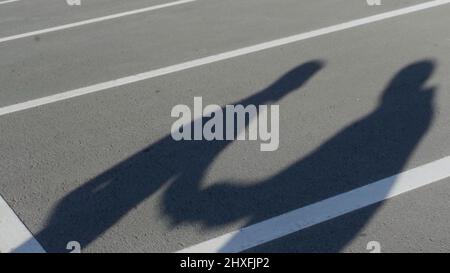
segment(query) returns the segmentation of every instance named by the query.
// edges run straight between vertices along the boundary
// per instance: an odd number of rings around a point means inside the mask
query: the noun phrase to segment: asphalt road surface
[[[382,5],[369,6],[365,0],[171,0],[81,0],[81,5],[68,5],[65,0],[0,1],[0,252],[69,252],[71,242],[79,243],[82,252],[175,252],[180,251],[229,252],[450,252],[450,97],[450,0],[382,0]],[[274,151],[260,151],[260,140],[175,141],[171,135],[171,128],[176,119],[170,115],[174,106],[184,104],[193,109],[194,97],[202,97],[203,105],[279,105],[279,147]]]

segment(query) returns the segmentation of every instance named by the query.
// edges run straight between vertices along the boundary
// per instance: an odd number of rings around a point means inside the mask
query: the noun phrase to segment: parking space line
[[[184,249],[179,251],[183,253],[240,252],[274,240],[290,234],[371,205],[444,179],[450,177],[450,157],[446,157],[410,170],[397,175],[386,178],[359,188],[318,202],[307,206],[241,229]]]
[[[100,22],[110,20],[127,16],[134,15],[138,14],[170,7],[189,3],[198,1],[200,0],[180,0],[178,1],[156,5],[139,9],[123,12],[101,17],[94,18],[86,20],[73,23],[66,24],[54,27],[33,31],[15,35],[0,38],[0,43],[19,39],[52,32],[78,27],[86,25]]]
[[[0,195],[0,253],[45,253],[45,250],[43,248],[12,210]]]
[[[194,60],[149,71],[101,83],[64,92],[3,107],[0,108],[0,116],[57,102],[84,95],[93,93],[112,88],[138,82],[165,75],[229,59],[261,51],[325,35],[388,19],[391,18],[416,12],[450,3],[450,0],[436,0],[375,15],[327,27],[275,40],[222,53]],[[187,0],[191,2],[196,0]]]
[[[21,1],[19,0],[6,0],[4,1],[0,1],[0,5],[9,3]]]

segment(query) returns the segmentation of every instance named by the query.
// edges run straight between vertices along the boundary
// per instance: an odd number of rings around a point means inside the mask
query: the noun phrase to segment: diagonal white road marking
[[[0,1],[0,5],[10,3],[17,2],[21,0],[6,0],[4,1]]]
[[[221,61],[257,52],[301,41],[349,29],[408,14],[448,4],[450,4],[450,0],[435,0],[424,3],[383,13],[327,27],[275,40],[222,53],[158,69],[105,82],[44,97],[0,108],[0,116],[48,104],[57,102],[80,96],[97,92],[111,88],[117,87],[173,73]],[[186,0],[185,2],[190,1],[196,0]]]
[[[165,8],[180,5],[198,1],[200,0],[181,0],[178,1],[162,4],[152,6],[134,10],[110,15],[86,20],[77,22],[44,29],[29,32],[0,38],[0,44],[5,42],[33,36],[57,31],[64,30],[81,26],[100,22],[110,20],[127,16],[134,15],[147,12]],[[20,0],[13,0],[18,1]]]
[[[20,252],[29,253],[45,253],[45,251],[39,243],[33,236],[0,195],[0,253]]]
[[[356,210],[422,187],[446,178],[450,177],[450,157],[446,157],[441,159],[396,175],[386,178],[348,192],[341,194],[335,196],[267,220],[198,244],[179,251],[184,253],[239,252],[262,244],[318,224]]]

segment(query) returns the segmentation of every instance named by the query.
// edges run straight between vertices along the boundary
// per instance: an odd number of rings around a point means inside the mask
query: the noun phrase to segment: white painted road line
[[[450,177],[450,157],[446,157],[441,159],[399,174],[333,197],[281,215],[267,220],[221,236],[179,251],[183,253],[191,253],[240,252],[245,250],[279,238],[348,213],[399,195],[419,188],[449,177]]]
[[[0,1],[0,5],[9,3],[21,1],[19,0],[6,0],[4,1]]]
[[[0,38],[0,43],[37,35],[73,28],[81,26],[100,22],[110,20],[127,16],[134,15],[147,12],[165,8],[180,5],[198,1],[200,0],[181,0],[178,1],[162,4],[152,6],[134,10],[95,18],[77,22],[58,26],[34,31],[6,37]]]
[[[109,89],[165,75],[229,59],[273,48],[328,34],[349,29],[395,17],[447,4],[450,4],[450,0],[436,0],[375,15],[311,31],[251,46],[206,57],[150,71],[113,80],[81,88],[63,92],[57,94],[44,97],[0,108],[0,116],[64,100]]]
[[[39,243],[16,215],[13,211],[3,199],[0,195],[0,253],[45,253],[45,251]]]

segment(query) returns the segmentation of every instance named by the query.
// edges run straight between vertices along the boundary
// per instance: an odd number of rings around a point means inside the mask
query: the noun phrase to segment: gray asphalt
[[[48,252],[64,252],[68,241],[80,241],[84,252],[173,252],[228,232],[304,206],[450,155],[448,136],[450,132],[450,53],[449,5],[440,7],[160,77],[0,117],[0,173],[0,194]],[[362,0],[317,1],[269,0],[227,1],[207,0],[23,39],[0,43],[0,106],[5,106],[202,57],[426,1],[385,1],[381,7],[370,7]],[[376,205],[371,206],[254,248],[249,252],[366,252],[367,241],[378,241],[386,252],[450,252],[448,199],[450,192],[447,179]],[[267,154],[259,151],[259,142],[174,142],[170,136],[172,106],[179,104],[193,105],[193,96],[202,96],[205,104],[251,103],[255,104],[276,103],[280,105],[280,148]],[[168,1],[84,1],[81,7],[67,7],[63,1],[26,1],[0,6],[0,37],[152,5]]]

